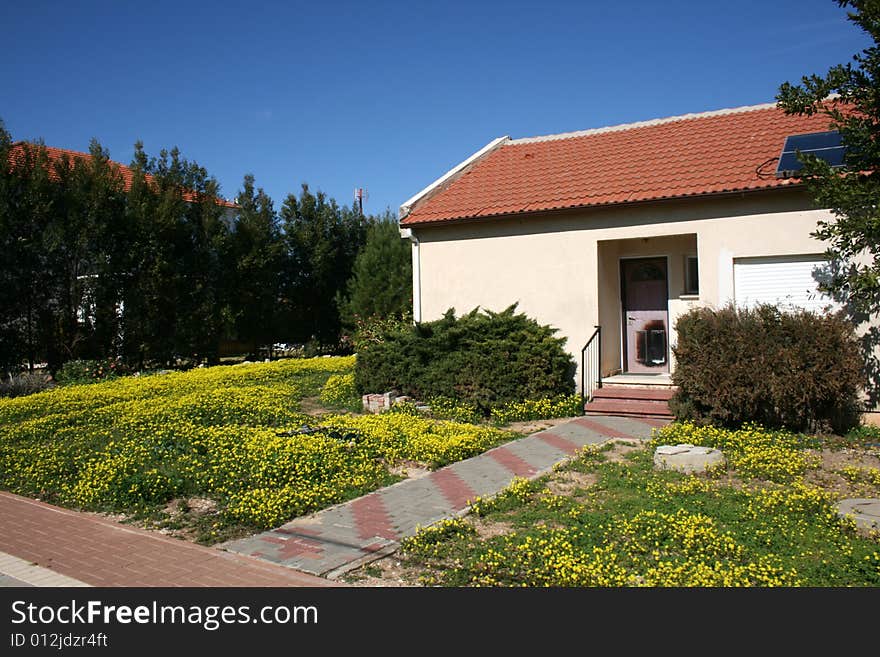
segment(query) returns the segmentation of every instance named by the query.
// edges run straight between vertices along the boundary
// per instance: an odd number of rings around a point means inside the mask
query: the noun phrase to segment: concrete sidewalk
[[[332,579],[352,569],[396,550],[401,539],[413,535],[417,529],[465,512],[468,500],[494,495],[507,486],[515,476],[534,478],[541,475],[585,445],[602,443],[614,438],[645,439],[650,437],[652,428],[668,424],[663,420],[602,416],[579,418],[492,449],[485,453],[445,467],[418,478],[412,478],[309,516],[298,518],[276,529],[219,546],[230,551],[254,557]]]

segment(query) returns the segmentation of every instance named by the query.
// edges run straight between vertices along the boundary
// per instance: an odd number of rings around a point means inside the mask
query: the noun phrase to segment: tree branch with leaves
[[[873,39],[874,45],[853,56],[853,62],[832,66],[825,75],[804,76],[799,84],[783,83],[777,96],[778,106],[790,114],[810,115],[821,113],[829,116],[829,130],[837,130],[846,149],[843,168],[834,168],[815,155],[800,155],[804,166],[799,174],[809,190],[817,206],[830,209],[832,219],[820,221],[813,236],[828,243],[827,255],[831,260],[835,274],[823,289],[844,301],[855,311],[870,315],[880,311],[880,141],[880,47],[880,0],[836,0],[842,8],[850,8],[847,18]]]

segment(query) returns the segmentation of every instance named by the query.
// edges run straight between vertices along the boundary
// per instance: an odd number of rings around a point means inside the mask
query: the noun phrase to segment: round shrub
[[[501,404],[528,399],[540,399],[573,393],[576,363],[564,349],[565,339],[555,337],[556,330],[516,312],[516,304],[501,312],[474,310],[458,319],[451,308],[440,320],[389,330],[378,340],[365,345],[358,353],[355,370],[355,385],[360,393],[381,392],[395,389],[418,399],[449,397],[475,406],[487,417],[491,409]]]
[[[121,362],[113,359],[104,360],[73,360],[65,362],[55,374],[55,380],[60,384],[77,384],[90,383],[127,374],[128,370]]]
[[[797,431],[831,430],[843,433],[858,423],[860,389],[863,383],[863,364],[853,326],[842,316],[835,314],[818,314],[804,310],[784,311],[772,305],[761,305],[753,309],[738,309],[730,305],[721,309],[697,308],[680,317],[676,324],[678,343],[673,349],[677,363],[672,382],[679,388],[669,404],[678,419],[734,427],[752,421],[769,428],[785,428]]]

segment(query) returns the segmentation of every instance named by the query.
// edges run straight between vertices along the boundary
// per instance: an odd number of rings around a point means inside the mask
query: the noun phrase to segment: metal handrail
[[[587,402],[592,401],[594,389],[602,388],[601,363],[601,326],[596,325],[595,330],[584,346],[581,351],[581,407],[582,413]],[[588,349],[590,357],[589,375],[588,376],[586,364]]]

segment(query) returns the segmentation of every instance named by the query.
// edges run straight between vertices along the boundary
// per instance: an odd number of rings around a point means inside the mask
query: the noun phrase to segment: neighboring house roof
[[[74,159],[84,159],[92,156],[88,153],[47,146],[44,146],[50,163],[61,160],[65,156]],[[127,166],[111,160],[110,164],[120,173],[124,183],[124,188],[126,192],[131,188],[134,172]],[[23,146],[26,142],[19,141],[12,145],[9,157],[12,162],[20,161],[24,154]],[[218,198],[218,205],[229,208],[238,208],[237,204],[229,200]],[[198,199],[194,192],[185,191],[182,198],[189,202],[194,202]],[[153,177],[148,173],[146,177],[148,181],[152,181]],[[36,146],[34,143],[29,145]]]
[[[407,226],[537,212],[699,196],[782,187],[799,183],[797,179],[775,177],[775,164],[787,135],[828,131],[829,117],[818,113],[812,116],[787,115],[773,103],[688,115],[563,134],[521,139],[500,138],[401,206],[401,226]]]

